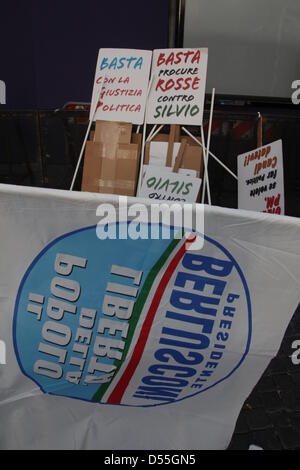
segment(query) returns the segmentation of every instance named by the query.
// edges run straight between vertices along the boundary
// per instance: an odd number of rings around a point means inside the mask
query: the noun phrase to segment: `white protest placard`
[[[270,144],[238,156],[238,205],[239,209],[245,209],[249,210],[279,214],[284,214],[284,187],[283,162],[282,141],[278,140]]]
[[[145,109],[151,62],[152,52],[144,50],[118,49],[109,49],[105,48],[99,50],[94,83],[91,106],[91,110],[94,109],[99,93],[99,88],[102,88],[97,111],[93,120],[104,120],[128,122],[135,124],[142,124],[144,120]],[[89,119],[93,119],[92,112]]]
[[[185,174],[173,172],[169,169],[158,166],[144,165],[145,172],[141,188],[139,194],[140,197],[170,201],[187,202],[191,203],[196,202],[202,179],[194,177]]]
[[[153,50],[152,71],[153,81],[149,95],[146,117],[147,123],[156,124],[201,125],[203,118],[208,52],[208,48],[200,48],[196,49],[169,49]]]

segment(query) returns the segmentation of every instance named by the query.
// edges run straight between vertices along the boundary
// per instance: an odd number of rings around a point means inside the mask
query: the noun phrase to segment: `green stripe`
[[[116,375],[125,360],[134,335],[135,330],[149,293],[152,287],[156,277],[160,270],[167,260],[171,253],[175,248],[180,241],[181,237],[173,240],[151,270],[148,275],[143,286],[135,304],[129,326],[129,329],[125,347],[122,356],[122,360],[116,360],[113,364],[117,367],[115,371],[114,376]],[[93,395],[92,401],[100,401],[108,388],[112,384],[109,382],[100,386],[97,392]]]

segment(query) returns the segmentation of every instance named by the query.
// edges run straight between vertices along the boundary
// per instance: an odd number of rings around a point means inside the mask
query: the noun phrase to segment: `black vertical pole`
[[[169,0],[169,48],[179,48],[183,47],[184,39],[184,28],[185,6],[186,0]]]
[[[185,8],[186,0],[179,0],[175,3],[177,3],[177,13],[176,30],[176,34],[175,47],[180,48],[182,48],[184,44],[184,30],[185,12]]]

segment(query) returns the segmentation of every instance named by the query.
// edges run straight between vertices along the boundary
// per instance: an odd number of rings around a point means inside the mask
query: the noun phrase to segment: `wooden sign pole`
[[[172,159],[174,146],[174,142],[176,137],[177,127],[176,125],[170,125],[170,131],[168,143],[168,148],[166,160],[166,167],[171,167],[172,165]]]
[[[258,112],[258,116],[257,133],[257,147],[259,148],[263,146],[263,118],[260,113],[261,112]]]
[[[175,162],[173,169],[173,172],[177,173],[181,165],[184,153],[186,149],[187,145],[187,139],[185,138],[183,138],[181,143],[180,146]]]

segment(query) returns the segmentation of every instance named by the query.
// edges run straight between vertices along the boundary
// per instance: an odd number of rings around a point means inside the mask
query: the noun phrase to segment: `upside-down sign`
[[[0,442],[2,447],[39,448],[86,448],[118,449],[169,448],[175,449],[225,448],[230,440],[240,408],[280,345],[285,330],[299,300],[300,260],[299,234],[300,222],[291,218],[210,207],[205,207],[205,234],[186,227],[188,242],[180,236],[183,227],[169,225],[170,237],[137,237],[142,225],[133,218],[126,223],[111,219],[113,238],[99,237],[99,231],[110,225],[109,219],[102,223],[95,213],[100,203],[117,209],[117,197],[28,188],[1,186],[0,227],[1,251],[0,276],[0,293],[1,303],[0,330],[7,347],[7,366],[1,370],[0,404],[1,410]],[[129,203],[146,202],[132,198]],[[144,223],[144,229],[154,228]]]
[[[255,210],[280,215],[284,215],[284,186],[283,163],[282,141],[279,140],[270,144],[238,156],[238,205],[240,209]]]

